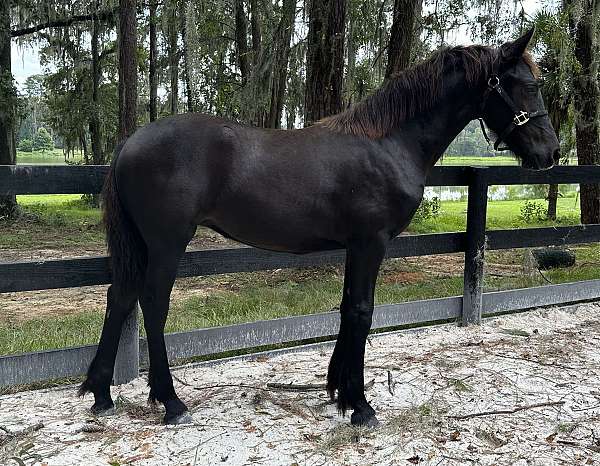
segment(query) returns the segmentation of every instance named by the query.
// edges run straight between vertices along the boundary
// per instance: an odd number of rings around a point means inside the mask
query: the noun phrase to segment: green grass
[[[270,273],[236,274],[236,290],[219,290],[204,297],[192,297],[176,303],[171,307],[166,328],[167,332],[186,330],[327,311],[338,305],[343,280],[338,269],[331,267],[312,270],[313,278],[302,278],[294,277],[295,272],[284,273],[284,277],[273,280]],[[97,309],[51,319],[32,319],[25,322],[0,324],[0,355],[30,351],[36,351],[78,345],[96,343],[99,337],[103,321],[103,310]],[[381,304],[407,301],[459,294],[462,287],[462,277],[450,277],[423,283],[404,285],[387,281],[379,284],[377,292],[377,302]],[[397,270],[399,261],[388,263],[388,274]],[[213,277],[202,277],[204,285],[218,279]]]
[[[476,156],[453,156],[447,155],[438,161],[437,165],[440,166],[472,165],[479,166],[514,165],[518,165],[517,159],[511,156],[478,157]]]
[[[194,278],[207,291],[206,296],[195,296],[174,303],[166,326],[169,332],[326,311],[338,305],[342,283],[341,268],[327,267],[303,272],[295,271],[265,272]],[[53,248],[86,247],[104,244],[99,210],[88,206],[78,195],[17,196],[25,215],[14,223],[0,222],[0,248],[31,249]],[[80,313],[48,319],[37,318],[18,323],[0,322],[0,354],[42,350],[97,342],[103,320],[103,309],[82,309]],[[385,262],[377,291],[377,303],[390,303],[462,294],[462,272],[445,278],[423,279],[416,283],[399,281],[395,278],[399,271],[419,272],[418,267],[411,267],[401,260]],[[579,220],[579,210],[574,198],[559,198],[558,208],[559,222],[536,220],[527,225],[520,217],[520,208],[526,201],[490,201],[488,209],[488,228],[515,228],[562,224],[576,224]],[[600,278],[600,244],[576,247],[577,265],[572,268],[544,272],[545,277],[553,283]],[[410,224],[410,232],[423,233],[465,230],[467,201],[442,203],[439,217]],[[486,290],[506,289],[546,284],[544,280],[536,270],[535,273],[499,277],[487,276],[485,282]],[[524,263],[523,251],[491,251],[487,255],[488,262],[518,265]],[[534,201],[546,204],[542,198]]]
[[[63,151],[60,149],[53,149],[55,150],[42,152],[40,151],[27,152],[17,151],[17,164],[52,164],[63,165],[66,163],[64,157]],[[76,151],[75,158],[70,158],[69,162],[79,163],[82,159],[82,153]]]
[[[557,221],[543,220],[536,220],[526,223],[521,217],[521,207],[525,204],[524,200],[489,201],[487,213],[487,229],[502,229],[536,227],[558,225],[574,225],[580,222],[580,217],[579,205],[574,198],[559,198],[557,205]],[[466,227],[466,221],[467,201],[447,201],[441,203],[440,213],[438,217],[411,223],[408,230],[414,233],[430,233],[460,231],[464,231]],[[547,205],[547,201],[543,199],[533,199],[529,201]]]
[[[508,155],[496,155],[492,157],[465,156],[463,155],[446,155],[436,164],[439,166],[454,166],[458,165],[477,166],[486,166],[509,165],[518,165],[519,163],[515,156]],[[577,159],[572,157],[569,161],[569,165],[577,165]]]
[[[554,284],[597,279],[600,279],[600,243],[569,246],[576,253],[576,264],[572,267],[541,271],[534,269],[528,270],[510,277],[497,277],[486,275],[485,280],[485,291],[494,291],[547,285],[549,281]],[[514,265],[521,265],[526,264],[528,260],[524,255],[529,254],[529,250],[510,250],[508,251],[491,251],[486,254],[486,261],[502,264],[510,263]]]
[[[195,296],[174,303],[171,308],[166,328],[167,332],[179,331],[319,312],[328,311],[338,306],[342,284],[341,267],[322,267],[299,272],[294,270],[273,272],[244,273],[214,277],[194,277],[209,291],[206,296]],[[50,319],[34,319],[24,322],[0,324],[0,354],[34,351],[94,343],[98,340],[103,320],[103,309],[86,309],[79,313]],[[462,293],[462,277],[459,272],[454,276],[431,279],[407,284],[396,279],[398,273],[417,269],[406,265],[402,260],[391,260],[384,263],[376,294],[378,304],[391,303],[458,295]],[[548,281],[557,283],[600,278],[600,244],[576,246],[577,265],[571,268],[542,272]],[[536,270],[529,275],[520,273],[506,277],[485,276],[485,289],[489,291],[545,285],[546,282]],[[488,262],[522,264],[525,251],[494,251],[487,254]],[[217,286],[224,281],[227,285],[224,289]]]
[[[101,213],[99,209],[91,207],[81,199],[81,195],[19,195],[17,199],[23,214],[19,219],[13,222],[0,222],[0,249],[56,248],[59,243],[61,248],[70,247],[81,247],[92,244],[103,244],[104,238],[101,223]]]
[[[24,214],[22,219],[10,223],[0,222],[0,249],[14,248],[55,247],[58,237],[64,246],[81,247],[89,246],[90,243],[103,244],[104,240],[101,224],[101,213],[99,209],[91,207],[81,200],[81,195],[22,195],[17,197]],[[571,225],[579,223],[579,206],[574,197],[563,197],[558,200],[558,221],[536,220],[526,224],[520,216],[520,210],[526,200],[489,201],[487,226],[491,229],[560,225]],[[446,201],[442,202],[439,217],[412,222],[407,230],[412,233],[429,233],[455,231],[465,231],[467,201]],[[545,199],[534,199],[530,201],[546,205]]]

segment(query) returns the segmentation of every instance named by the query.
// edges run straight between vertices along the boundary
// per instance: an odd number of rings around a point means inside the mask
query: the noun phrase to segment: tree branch
[[[81,22],[90,21],[97,17],[101,22],[112,18],[118,12],[118,8],[112,9],[114,10],[101,11],[84,15],[77,15],[67,18],[63,18],[50,21],[25,28],[11,31],[11,37],[19,37],[37,32],[48,28],[65,27],[75,23]]]
[[[474,413],[463,415],[452,416],[448,416],[449,418],[459,420],[464,420],[482,416],[497,415],[508,414],[512,414],[520,411],[532,409],[541,407],[556,406],[562,405],[566,402],[562,401],[553,401],[547,402],[534,404],[530,405],[518,406],[513,409],[500,410],[496,410]]]

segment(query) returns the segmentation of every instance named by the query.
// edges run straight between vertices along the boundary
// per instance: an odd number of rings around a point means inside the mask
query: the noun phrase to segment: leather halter
[[[484,94],[481,109],[483,111],[490,95],[494,92],[501,97],[513,113],[513,118],[500,134],[498,138],[493,144],[494,150],[501,151],[510,150],[508,146],[500,147],[500,145],[509,134],[519,126],[524,125],[534,118],[548,115],[547,111],[543,110],[539,110],[534,112],[529,112],[519,109],[501,85],[499,76],[494,74],[488,78],[487,84],[487,88]],[[488,144],[491,145],[491,141],[485,129],[483,118],[478,118],[484,136]]]

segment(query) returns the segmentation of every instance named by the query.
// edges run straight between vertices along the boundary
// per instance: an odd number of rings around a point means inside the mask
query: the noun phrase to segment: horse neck
[[[464,72],[458,71],[444,79],[444,88],[439,100],[427,110],[419,113],[402,123],[401,127],[390,134],[391,139],[395,139],[404,146],[408,143],[415,148],[420,164],[428,172],[442,156],[450,144],[469,122],[478,117],[479,103],[478,93],[468,86],[465,79]]]

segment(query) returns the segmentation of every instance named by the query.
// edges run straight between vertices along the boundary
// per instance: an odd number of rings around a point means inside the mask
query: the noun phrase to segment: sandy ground
[[[247,361],[232,360],[210,366],[184,366],[174,371],[177,389],[194,414],[195,424],[168,428],[160,424],[161,412],[145,405],[148,389],[143,378],[112,390],[119,407],[116,416],[94,420],[87,411],[92,399],[76,399],[74,387],[26,392],[0,397],[0,464],[5,465],[259,465],[466,465],[600,465],[600,304],[586,304],[575,307],[533,311],[486,321],[482,326],[466,328],[443,326],[373,337],[367,348],[367,379],[372,382],[366,395],[377,411],[382,426],[371,430],[353,429],[328,401],[323,390],[295,392],[269,388],[268,383],[322,384],[331,348],[321,347]]]

